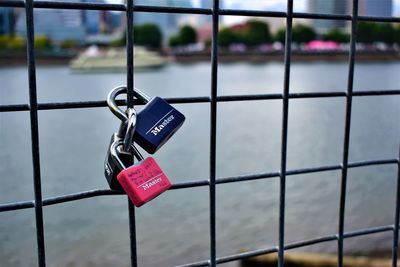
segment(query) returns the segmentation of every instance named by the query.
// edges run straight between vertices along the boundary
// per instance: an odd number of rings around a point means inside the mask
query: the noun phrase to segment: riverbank
[[[253,52],[239,52],[235,53],[223,51],[219,51],[219,62],[252,62],[256,63],[271,62],[283,62],[284,58],[284,54],[283,51],[277,51],[265,53]],[[348,51],[317,51],[313,52],[301,51],[292,51],[291,61],[296,62],[328,61],[347,61],[349,55]],[[386,61],[400,61],[400,53],[396,51],[391,50],[389,51],[357,51],[356,56],[357,61],[371,62]],[[175,53],[174,58],[176,62],[184,63],[195,62],[203,62],[210,61],[210,52],[191,52],[189,53]]]
[[[290,267],[337,267],[337,256],[335,255],[322,254],[308,253],[296,253],[290,252],[285,254],[285,266]],[[391,259],[377,258],[368,257],[360,256],[345,256],[343,259],[344,267],[391,267]],[[241,261],[241,267],[277,267],[278,258],[276,252],[275,254],[265,255],[247,259]]]
[[[37,53],[35,58],[36,64],[41,65],[68,65],[71,60],[78,54],[74,53],[46,54]],[[27,64],[27,57],[26,53],[20,52],[22,53],[0,53],[0,67],[19,66]]]
[[[273,62],[283,62],[284,58],[284,51],[262,52],[230,52],[221,50],[219,53],[219,62],[225,63],[244,62],[258,63]],[[293,51],[291,59],[294,62],[332,61],[339,62],[348,60],[348,52],[342,51],[321,51],[315,52],[297,51]],[[209,62],[212,54],[208,51],[201,51],[198,52],[163,53],[169,62],[184,63],[205,62]],[[355,60],[365,62],[396,61],[400,61],[400,53],[391,49],[390,51],[357,51]],[[36,63],[39,65],[67,65],[77,56],[78,52],[76,52],[57,54],[49,54],[37,53],[36,58]],[[20,52],[22,53],[11,53],[13,54],[3,53],[0,54],[0,67],[27,65],[26,53]]]

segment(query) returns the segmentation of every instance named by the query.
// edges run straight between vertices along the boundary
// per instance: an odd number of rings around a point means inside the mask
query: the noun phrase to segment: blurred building
[[[83,15],[82,16],[83,11],[79,10],[71,10],[49,9],[34,9],[35,35],[45,35],[57,43],[67,40],[73,40],[79,43],[83,43],[86,35],[86,29],[84,24]],[[16,33],[19,35],[26,36],[26,17],[20,14],[16,24]]]
[[[14,14],[13,9],[10,8],[0,7],[0,34],[12,34],[14,31]]]
[[[101,15],[100,11],[92,10],[85,10],[87,11],[83,11],[83,22],[85,26],[87,34],[96,34],[100,33],[101,29]]]
[[[313,13],[336,14],[348,14],[348,0],[308,0],[308,12]],[[312,20],[312,26],[319,32],[325,32],[332,28],[342,28],[346,27],[346,21],[338,20]]]
[[[324,0],[308,0],[308,12],[316,13],[335,14],[352,14],[352,0],[334,0],[330,1]],[[382,16],[387,17],[392,16],[393,8],[393,0],[359,0],[359,10],[358,14],[368,16]],[[334,27],[343,28],[349,25],[348,21],[320,20],[313,20],[313,26],[320,32],[324,32]]]
[[[85,28],[88,35],[92,35],[104,33],[111,33],[120,28],[122,24],[122,13],[118,12],[91,10],[83,10],[82,13],[82,17]],[[82,2],[101,3],[105,3],[105,0],[79,0]]]
[[[178,30],[179,21],[184,21],[184,17],[189,15],[182,14],[162,13],[137,12],[134,16],[134,23],[137,25],[148,23],[155,24],[159,26],[161,30],[165,41],[171,36],[175,34]],[[135,3],[137,5],[143,5],[166,6],[190,7],[194,7],[191,1],[173,0],[154,0],[150,2],[147,0],[136,0]]]
[[[121,27],[121,13],[115,13],[108,11],[84,10],[47,9],[34,9],[35,35],[44,35],[50,38],[56,43],[60,43],[65,40],[74,40],[81,44],[86,42],[88,35],[95,35],[103,33],[110,33]],[[16,23],[16,33],[19,35],[26,36],[26,20],[25,16],[19,16]],[[65,0],[63,1],[76,2],[91,2],[104,3],[104,0]]]
[[[393,8],[393,0],[360,0],[359,3],[359,15],[372,16],[381,16],[388,17],[392,16]]]

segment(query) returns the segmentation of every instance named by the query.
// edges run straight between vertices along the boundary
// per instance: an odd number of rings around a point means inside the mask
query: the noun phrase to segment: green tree
[[[192,44],[197,42],[197,34],[196,30],[192,27],[188,25],[184,25],[186,26],[181,27],[179,31],[179,35],[181,44],[185,45]]]
[[[366,43],[368,44],[374,42],[375,37],[374,36],[375,27],[375,23],[371,22],[359,22],[357,26],[357,41],[362,43]]]
[[[63,49],[73,49],[79,47],[79,43],[77,41],[69,39],[67,39],[62,42],[60,47]]]
[[[272,39],[268,24],[264,22],[257,20],[251,20],[247,22],[247,28],[241,33],[239,33],[239,37],[241,41],[245,44],[249,46],[253,46],[260,45],[266,43],[271,43]]]
[[[25,39],[21,37],[17,36],[16,37],[10,38],[9,42],[8,47],[9,48],[13,50],[21,50],[25,49],[26,45]]]
[[[283,44],[285,43],[286,30],[283,26],[282,28],[278,29],[276,33],[274,35],[274,41],[279,42]]]
[[[196,30],[192,27],[188,25],[183,25],[179,30],[178,34],[170,37],[169,41],[169,45],[173,47],[186,45],[193,44],[197,42],[197,34]]]
[[[357,35],[357,41],[363,43],[370,44],[374,42],[383,42],[389,44],[393,44],[396,39],[396,30],[391,24],[387,23],[362,22],[359,22],[358,26]]]
[[[325,32],[322,36],[322,39],[326,41],[332,41],[340,43],[348,43],[350,39],[350,38],[349,34],[345,33],[341,30],[338,28],[332,28],[331,30],[326,33]]]
[[[306,43],[316,39],[316,34],[315,30],[311,27],[303,24],[298,24],[294,26],[292,30],[292,41],[296,43]]]
[[[8,48],[11,38],[9,35],[0,35],[0,50],[3,50]]]
[[[35,37],[34,43],[35,49],[40,50],[46,50],[52,48],[52,42],[50,38],[44,35],[39,35]]]
[[[182,45],[181,42],[181,41],[178,35],[174,35],[176,36],[171,36],[169,40],[169,46],[174,47],[176,47]]]
[[[389,23],[376,23],[374,29],[375,39],[376,37],[377,41],[382,42],[389,44],[393,44],[395,40],[395,30],[391,24]]]
[[[126,34],[123,34],[122,37],[111,42],[110,45],[112,47],[122,47],[126,45]],[[124,33],[126,32],[124,29]]]
[[[159,48],[161,47],[162,39],[162,34],[160,29],[157,25],[153,24],[145,24],[141,25],[138,25],[134,27],[134,42],[135,44],[144,46],[152,48]]]
[[[400,44],[400,25],[398,25],[395,29],[395,35],[394,40],[399,46]]]
[[[223,47],[227,47],[234,43],[236,43],[238,42],[238,38],[236,34],[229,28],[224,28],[219,31],[219,35],[218,44]]]

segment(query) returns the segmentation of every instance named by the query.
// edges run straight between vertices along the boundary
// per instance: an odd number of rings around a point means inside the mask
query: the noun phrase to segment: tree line
[[[54,44],[52,40],[48,37],[44,35],[35,36],[34,43],[35,49],[39,51],[44,51],[56,48],[65,49],[70,49],[79,47],[79,43],[74,40],[67,40],[69,39],[63,41],[57,45]],[[0,35],[0,51],[24,51],[26,48],[26,39],[20,36],[10,35]]]
[[[219,38],[218,42],[220,47],[227,47],[233,44],[243,44],[250,47],[276,42],[285,43],[286,28],[282,27],[273,33],[270,30],[268,23],[258,20],[248,20],[245,24],[238,26],[224,27],[219,30]],[[396,43],[400,45],[400,25],[394,26],[389,23],[363,22],[358,22],[357,42],[368,44],[379,42],[385,43],[391,45]],[[348,43],[350,40],[350,35],[346,30],[338,28],[333,28],[324,33],[320,34],[311,26],[303,24],[295,24],[292,29],[292,42],[300,44],[316,40],[332,41],[340,43]],[[134,40],[135,44],[146,46],[152,48],[161,48],[162,44],[162,33],[158,26],[153,24],[137,25],[134,32],[135,36]],[[197,43],[197,32],[195,28],[188,25],[184,25],[179,29],[177,33],[169,38],[168,43],[170,47],[174,47],[185,46]],[[210,44],[212,40],[206,40],[206,45]],[[125,38],[120,44],[124,44]]]
[[[268,43],[279,42],[283,44],[285,43],[286,30],[284,27],[279,29],[273,34],[270,32],[269,25],[264,22],[256,20],[251,20],[246,23],[244,27],[237,29],[234,27],[228,27],[222,28],[219,32],[219,45],[225,47],[236,43],[240,43],[249,46],[254,46]],[[357,37],[357,42],[361,43],[370,44],[376,42],[382,42],[390,45],[395,43],[400,44],[400,24],[396,27],[389,23],[359,22],[358,24]],[[339,28],[333,28],[326,32],[321,34],[319,34],[310,26],[302,24],[295,24],[292,29],[292,42],[300,44],[316,40],[332,41],[340,43],[348,43],[350,40],[350,34],[344,30]]]
[[[233,44],[242,44],[251,47],[276,42],[285,43],[286,28],[279,28],[275,33],[271,33],[268,23],[258,20],[250,20],[242,25],[236,25],[229,27],[224,27],[219,30],[219,37],[218,42],[221,47],[228,47]],[[400,46],[400,25],[394,26],[389,23],[363,22],[358,22],[357,33],[357,42],[361,43],[370,44],[376,42],[381,42],[391,45],[396,43]],[[302,24],[295,24],[292,29],[292,42],[300,44],[309,42],[313,40],[317,40],[334,41],[340,43],[349,43],[350,37],[348,32],[339,28],[333,28],[324,33],[319,34],[310,26]],[[160,49],[163,44],[163,34],[159,26],[152,24],[134,25],[134,44],[147,47],[153,49]],[[188,25],[184,25],[179,29],[177,33],[169,38],[168,43],[170,47],[174,47],[185,46],[197,43],[198,35],[196,29]],[[35,36],[35,48],[39,50],[47,50],[55,47],[63,49],[79,48],[79,42],[72,40],[65,40],[55,46],[51,39],[46,36]],[[26,45],[25,39],[18,36],[2,35],[0,38],[0,50],[7,50],[16,51],[25,49]],[[109,44],[114,47],[124,46],[126,43],[126,36],[123,37]],[[206,46],[211,44],[210,39],[206,41]]]

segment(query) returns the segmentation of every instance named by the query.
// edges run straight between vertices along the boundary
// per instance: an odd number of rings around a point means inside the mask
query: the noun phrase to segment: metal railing
[[[338,248],[338,266],[343,267],[343,239],[385,232],[393,232],[392,259],[392,267],[397,266],[399,236],[400,184],[400,158],[377,160],[354,162],[348,161],[352,104],[353,97],[384,95],[400,95],[400,90],[378,90],[353,92],[354,69],[356,49],[357,22],[365,21],[400,23],[400,17],[382,17],[358,16],[358,0],[353,0],[351,15],[319,14],[293,12],[293,0],[287,0],[287,12],[223,9],[219,9],[219,0],[214,0],[212,9],[134,5],[134,0],[127,0],[127,4],[87,3],[58,2],[25,0],[1,0],[0,7],[16,7],[25,8],[26,14],[28,71],[29,79],[29,104],[0,105],[0,112],[29,111],[31,129],[34,193],[34,200],[29,201],[0,204],[0,212],[31,208],[35,208],[36,229],[39,266],[46,266],[43,218],[43,206],[51,205],[93,197],[124,194],[122,192],[106,189],[98,189],[43,199],[41,188],[41,175],[38,126],[38,110],[107,107],[106,101],[97,101],[37,103],[33,8],[124,11],[126,14],[127,22],[127,100],[119,100],[118,104],[130,107],[142,103],[133,101],[134,76],[133,53],[133,18],[135,12],[175,13],[208,15],[212,17],[211,91],[209,96],[195,97],[167,98],[169,103],[210,103],[210,166],[208,179],[173,184],[170,190],[174,190],[204,186],[209,188],[210,240],[210,257],[202,261],[189,263],[181,266],[210,266],[270,253],[278,253],[278,267],[284,267],[284,254],[286,250],[337,240]],[[220,15],[233,16],[246,16],[286,18],[286,43],[284,53],[284,89],[282,94],[268,94],[217,96],[218,58],[218,33],[219,19]],[[282,111],[281,158],[280,171],[229,177],[216,177],[216,145],[217,105],[220,102],[260,100],[282,99]],[[216,256],[216,185],[221,184],[247,181],[268,178],[278,178],[280,182],[279,197],[279,243],[272,247],[220,257]],[[350,50],[349,52],[347,90],[342,92],[290,93],[291,48],[292,22],[294,18],[330,20],[343,20],[351,22]],[[290,99],[303,98],[326,98],[328,97],[344,97],[346,102],[345,124],[342,163],[335,165],[300,169],[288,170],[286,165],[287,155],[288,118]],[[339,225],[337,234],[291,243],[285,243],[285,210],[286,176],[328,171],[341,169],[341,178],[339,212]],[[396,165],[398,170],[397,177],[396,200],[394,213],[395,217],[393,224],[347,232],[344,232],[347,176],[349,169],[373,165]],[[130,244],[131,266],[138,266],[135,215],[135,207],[128,200],[129,214]]]

